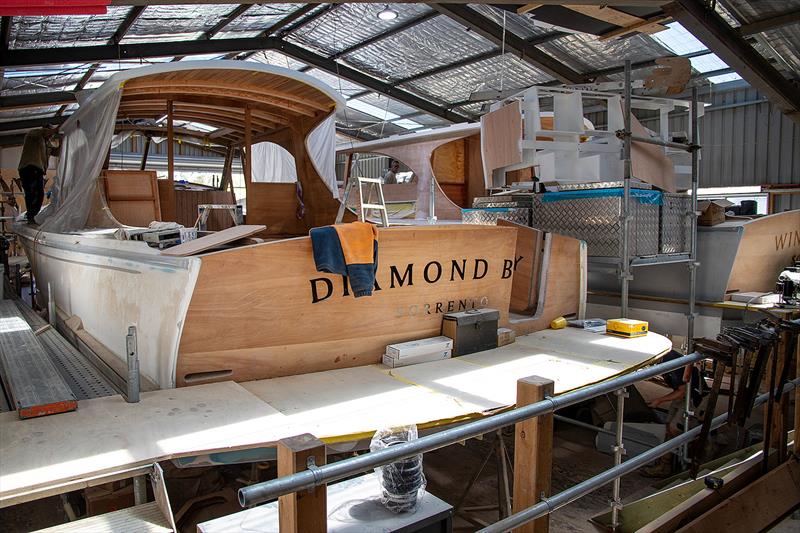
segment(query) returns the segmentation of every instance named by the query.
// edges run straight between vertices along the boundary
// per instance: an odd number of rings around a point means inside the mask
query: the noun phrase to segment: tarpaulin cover
[[[335,91],[310,76],[279,67],[238,61],[199,61],[156,65],[117,73],[92,93],[76,112],[70,116],[61,129],[63,137],[58,168],[52,189],[51,203],[36,217],[45,231],[63,233],[93,228],[105,228],[122,226],[111,213],[99,188],[99,178],[113,138],[117,112],[120,102],[124,85],[127,80],[143,76],[182,70],[211,69],[255,70],[298,79],[324,93],[342,108],[344,102]],[[335,135],[334,118],[330,115],[307,137],[306,143],[311,161],[336,198],[335,165]]]
[[[277,144],[269,142],[261,142],[253,145],[251,158],[252,164],[252,181],[262,183],[293,183],[297,182],[297,173],[295,159],[289,151]]]
[[[547,192],[542,195],[542,202],[555,202],[567,200],[590,198],[613,197],[624,197],[624,188],[610,188],[608,189],[593,189],[569,191],[551,192]],[[644,205],[662,205],[662,192],[656,190],[634,189],[630,189],[630,198]]]

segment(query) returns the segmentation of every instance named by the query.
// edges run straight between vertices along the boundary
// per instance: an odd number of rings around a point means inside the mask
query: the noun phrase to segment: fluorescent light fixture
[[[378,12],[377,16],[380,20],[389,21],[395,20],[398,16],[397,12],[390,8],[387,3],[382,11]]]

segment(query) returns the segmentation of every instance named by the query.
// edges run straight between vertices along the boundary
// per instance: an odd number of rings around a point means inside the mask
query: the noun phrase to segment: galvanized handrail
[[[242,507],[259,504],[286,494],[308,489],[367,471],[383,465],[431,451],[491,432],[510,425],[563,408],[630,385],[637,382],[681,368],[704,359],[705,355],[695,352],[686,356],[655,365],[553,397],[548,397],[541,401],[455,427],[402,444],[390,447],[283,477],[241,488],[237,496]]]
[[[501,533],[512,529],[550,513],[572,502],[614,480],[619,478],[677,448],[693,440],[701,431],[702,427],[698,426],[643,453],[634,457],[627,461],[567,489],[553,496],[543,499],[536,504],[480,530],[479,533]],[[800,377],[785,384],[781,395],[787,393],[800,385]],[[712,420],[711,429],[717,428],[726,422],[728,416],[727,412]],[[766,402],[772,392],[768,392],[759,396],[754,403],[754,408]]]

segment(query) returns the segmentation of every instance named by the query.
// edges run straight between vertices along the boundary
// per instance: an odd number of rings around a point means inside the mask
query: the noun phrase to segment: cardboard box
[[[435,353],[452,350],[453,346],[453,340],[445,336],[438,336],[418,340],[395,344],[388,345],[386,349],[386,355],[396,359],[418,356],[429,353]]]
[[[721,223],[725,221],[725,212],[727,208],[733,205],[733,202],[722,199],[715,200],[698,201],[698,209],[701,213],[698,219],[698,224],[704,226],[713,226]]]
[[[450,358],[453,350],[448,349],[434,352],[429,352],[401,358],[396,358],[384,353],[383,364],[391,368],[395,368],[434,361],[442,360]]]
[[[497,345],[498,347],[507,345],[515,342],[515,332],[508,328],[498,328],[497,333]]]
[[[498,339],[497,335],[499,312],[494,309],[473,309],[463,312],[445,314],[443,322],[442,333],[453,340],[453,356],[459,356],[496,348]]]

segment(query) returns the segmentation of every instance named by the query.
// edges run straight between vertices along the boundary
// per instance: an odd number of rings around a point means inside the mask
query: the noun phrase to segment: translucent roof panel
[[[304,6],[301,4],[257,4],[250,7],[250,8],[227,25],[224,30],[218,33],[214,38],[226,38],[247,37],[254,36],[274,25],[278,21]],[[231,5],[229,12],[235,9],[236,5]]]
[[[383,109],[385,108],[389,111],[399,116],[402,116],[419,111],[415,108],[381,94],[377,93],[370,93],[357,99]]]
[[[205,31],[210,29],[229,13],[236,6],[231,4],[202,4],[196,5],[185,4],[173,6],[163,5],[148,6],[139,16],[123,38],[122,43],[151,42],[161,42],[198,39]]]
[[[383,79],[401,79],[468,57],[496,49],[493,44],[446,17],[436,17],[397,34],[392,35],[347,55],[346,60],[361,69]]]
[[[295,70],[303,68],[307,65],[306,64],[296,60],[278,51],[270,50],[256,52],[246,60],[260,63],[278,66]]]
[[[633,61],[645,61],[670,55],[669,50],[648,36],[636,35],[623,39],[601,41],[592,35],[584,34],[570,34],[541,45],[538,48],[548,53],[571,68],[581,73],[588,73],[622,65],[627,58]]]
[[[502,56],[498,56],[416,80],[405,85],[417,91],[449,103],[464,101],[475,91],[501,90],[518,89],[550,81],[552,78],[529,64],[521,60],[512,54],[506,54]]]
[[[487,4],[470,4],[470,8],[496,23],[502,27],[505,14],[505,24],[507,30],[522,38],[527,40],[542,36],[552,32],[552,31],[537,25],[533,17],[526,16],[503,10]]]
[[[327,56],[331,55],[395,27],[432,10],[423,4],[390,4],[392,9],[398,13],[398,17],[391,21],[385,21],[378,18],[377,13],[384,9],[387,4],[372,4],[357,3],[353,4],[337,4],[336,7],[290,34],[287,40],[322,53]]]
[[[12,17],[9,44],[9,48],[32,48],[65,47],[106,44],[114,34],[131,7],[123,7],[109,6],[106,14],[99,15],[41,16]]]
[[[718,84],[742,79],[740,75],[736,73],[730,73],[728,74],[724,74],[716,76],[708,77],[707,80],[714,84]]]
[[[678,22],[674,22],[666,25],[668,30],[652,34],[652,38],[660,43],[677,55],[683,55],[703,50],[707,47]]]

